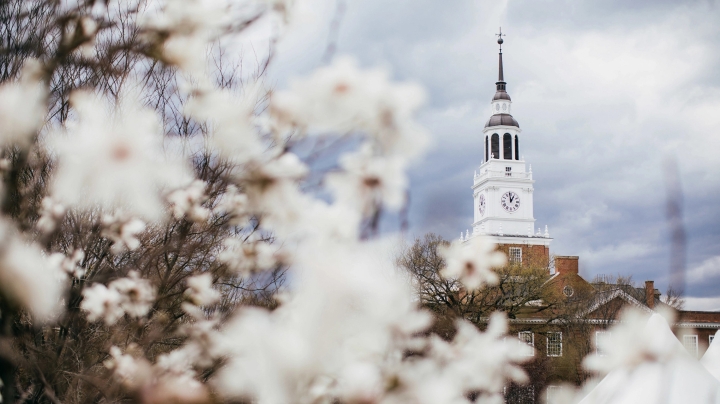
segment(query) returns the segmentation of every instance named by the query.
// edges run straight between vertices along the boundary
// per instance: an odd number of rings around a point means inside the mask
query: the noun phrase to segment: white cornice
[[[603,305],[618,297],[648,313],[653,313],[654,311],[630,295],[622,289],[616,289],[605,296],[597,302],[591,306],[585,311],[581,313],[581,317],[593,312]]]

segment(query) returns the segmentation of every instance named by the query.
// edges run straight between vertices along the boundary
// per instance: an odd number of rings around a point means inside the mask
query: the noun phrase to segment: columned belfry
[[[474,217],[471,230],[461,235],[461,239],[482,235],[492,237],[508,255],[510,261],[523,262],[523,256],[542,256],[545,261],[549,260],[549,245],[551,241],[547,226],[543,229],[535,227],[535,221],[533,211],[533,179],[531,166],[527,165],[520,152],[521,138],[521,130],[517,121],[511,114],[512,101],[504,78],[502,46],[504,35],[500,31],[497,41],[499,45],[498,74],[495,94],[491,102],[492,113],[483,130],[483,147],[482,162],[475,174],[472,188],[474,201]]]

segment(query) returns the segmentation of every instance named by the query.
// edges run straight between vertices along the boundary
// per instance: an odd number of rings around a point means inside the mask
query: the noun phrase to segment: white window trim
[[[535,332],[529,331],[522,331],[518,333],[518,338],[522,344],[526,344],[530,348],[524,356],[528,356],[530,357],[535,356],[534,333]],[[530,338],[529,342],[522,338],[522,334],[527,335],[529,334]]]
[[[600,356],[607,356],[607,345],[603,348],[600,347],[600,335],[604,335],[604,339],[610,337],[611,333],[610,331],[604,330],[598,330],[595,334],[595,342],[596,354]]]
[[[553,404],[556,402],[552,399],[554,399],[557,394],[561,391],[561,386],[555,385],[548,385],[546,389],[546,402],[549,404]]]
[[[548,334],[546,338],[547,346],[546,345],[547,351],[547,356],[552,357],[562,357],[563,349],[562,334],[563,333],[558,331],[556,332],[548,332]],[[553,342],[553,344],[559,344],[559,354],[551,354],[550,345],[551,344],[550,339],[550,334],[555,334],[559,336],[559,342]]]
[[[520,247],[510,247],[509,250],[509,258],[511,262],[515,263],[522,264],[522,248]]]
[[[690,354],[697,358],[699,356],[698,341],[698,335],[683,335],[683,344]],[[691,347],[688,347],[688,342],[692,343]],[[692,347],[692,352],[691,350]]]

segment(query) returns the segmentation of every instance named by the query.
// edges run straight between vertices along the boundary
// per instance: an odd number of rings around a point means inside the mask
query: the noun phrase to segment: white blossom
[[[289,15],[294,6],[295,0],[258,0],[259,2],[268,4],[274,10],[280,13],[284,16],[286,21],[289,19]]]
[[[406,164],[405,159],[397,156],[388,157],[374,156],[367,144],[359,152],[345,155],[340,159],[340,165],[346,171],[329,175],[327,179],[328,187],[333,190],[337,198],[340,202],[357,210],[366,215],[372,212],[383,204],[392,209],[399,209],[405,201],[406,188],[408,183],[405,172]]]
[[[224,240],[224,250],[218,254],[218,260],[225,263],[231,270],[244,275],[248,275],[253,272],[267,270],[272,268],[283,260],[283,255],[279,252],[277,247],[263,240],[255,240],[251,239],[247,240],[237,237],[232,237]]]
[[[105,367],[113,371],[113,376],[126,386],[132,388],[136,388],[141,386],[147,382],[151,375],[151,371],[149,362],[143,358],[136,358],[129,354],[123,354],[120,348],[113,345],[110,349],[111,358],[104,362]]]
[[[83,291],[83,299],[79,307],[86,312],[88,321],[93,322],[103,320],[107,325],[111,325],[115,323],[124,315],[124,310],[119,306],[123,298],[118,291],[112,288],[107,288],[104,284],[97,283],[89,287],[86,287]]]
[[[227,367],[221,371],[216,382],[224,394],[254,397],[260,402],[287,402],[290,396],[306,399],[320,395],[330,387],[332,394],[352,396],[357,393],[356,385],[346,380],[342,391],[323,383],[325,377],[336,378],[343,368],[348,375],[368,365],[381,376],[372,380],[386,382],[381,368],[386,356],[391,354],[395,346],[402,352],[402,342],[429,325],[429,318],[423,316],[423,322],[413,315],[416,309],[410,298],[410,286],[395,276],[388,266],[377,261],[382,256],[375,246],[351,246],[325,240],[329,244],[308,244],[298,257],[297,267],[303,268],[302,277],[289,300],[273,312],[255,309],[242,310],[223,332],[230,360]],[[376,391],[385,391],[380,385]],[[264,363],[260,369],[256,363]]]
[[[147,403],[197,403],[206,402],[208,398],[207,388],[197,380],[196,374],[191,368],[189,363],[183,363],[181,351],[177,350],[160,356],[157,363],[153,365],[144,358],[122,352],[119,347],[113,346],[110,350],[111,358],[105,361],[104,365],[113,372],[113,376],[127,388],[139,392],[140,402]],[[128,347],[128,351],[137,351],[138,347],[132,344]]]
[[[204,318],[202,310],[193,305],[198,315],[193,315],[194,319],[192,323],[187,324],[180,329],[180,335],[187,337],[186,344],[181,348],[182,354],[192,365],[202,368],[207,368],[212,366],[227,353],[219,331],[220,326],[218,317],[214,317],[209,319]],[[185,302],[185,306],[190,305]]]
[[[107,286],[97,283],[90,287],[83,290],[83,300],[80,306],[82,310],[86,311],[88,320],[92,322],[102,320],[108,325],[114,324],[125,314],[137,318],[145,316],[150,310],[155,299],[155,290],[146,279],[141,278],[137,272],[131,271],[128,277],[116,279]]]
[[[457,332],[453,340],[448,342],[436,336],[429,337],[429,353],[417,362],[404,363],[398,375],[401,388],[399,402],[436,403],[447,403],[464,402],[464,395],[469,391],[476,391],[482,394],[482,403],[504,403],[503,388],[509,381],[521,384],[527,382],[527,376],[519,365],[529,359],[513,345],[506,343],[507,322],[503,315],[497,313],[491,316],[486,332],[480,332],[474,325],[462,320],[456,323]]]
[[[240,97],[232,94],[226,90],[196,89],[185,107],[184,113],[189,116],[202,122],[207,122],[210,130],[209,144],[210,148],[219,152],[221,156],[233,163],[240,164],[260,158],[266,148],[259,137],[258,132],[253,121],[255,106],[260,95],[259,85],[247,84],[244,89],[244,94]]]
[[[0,294],[6,299],[28,309],[40,323],[51,321],[59,315],[61,311],[60,301],[65,291],[66,286],[58,269],[51,261],[46,258],[40,248],[34,244],[23,241],[7,223],[0,222],[0,273]]]
[[[37,229],[46,234],[54,231],[59,221],[61,221],[64,216],[66,211],[65,206],[57,202],[50,196],[43,197],[41,204],[40,217],[36,225]]]
[[[103,229],[101,235],[112,241],[111,251],[115,254],[119,254],[127,250],[134,251],[140,246],[140,241],[136,236],[145,230],[145,223],[141,220],[136,218],[128,217],[122,213],[118,212],[112,215],[103,215],[102,220]]]
[[[586,369],[599,373],[606,373],[619,368],[632,369],[643,364],[655,362],[666,363],[684,352],[683,347],[671,333],[662,332],[667,325],[662,326],[665,321],[660,315],[656,314],[651,317],[648,313],[643,312],[636,308],[630,308],[623,311],[616,326],[612,327],[605,338],[598,340],[602,355],[596,353],[587,356],[583,361],[583,365]],[[672,318],[672,312],[664,313]]]
[[[238,179],[243,185],[243,189],[248,197],[249,211],[255,215],[259,215],[265,228],[286,236],[300,228],[306,228],[306,224],[303,219],[315,200],[299,190],[298,183],[308,172],[307,166],[293,153],[284,153],[276,157],[270,156],[263,160],[257,160],[245,165],[245,170]]]
[[[161,36],[168,35],[163,44],[163,57],[167,62],[175,64],[186,72],[193,74],[201,74],[205,72],[206,62],[207,46],[220,32],[220,28],[230,23],[233,16],[229,11],[229,3],[219,0],[213,1],[191,0],[167,0],[159,12],[143,14],[139,21],[141,27],[158,32]]]
[[[240,192],[236,185],[229,185],[226,190],[213,210],[217,214],[221,215],[226,213],[229,217],[229,224],[236,226],[244,226],[247,222],[250,216],[249,209],[249,203],[247,195]]]
[[[196,222],[202,222],[207,220],[210,214],[210,210],[201,205],[207,198],[205,194],[206,183],[201,180],[194,180],[191,184],[184,188],[175,190],[168,194],[167,199],[171,206],[173,215],[177,220],[187,216],[189,220]]]
[[[67,137],[57,133],[50,141],[51,150],[58,153],[58,165],[52,186],[52,197],[61,203],[84,209],[93,209],[99,206],[112,210],[121,209],[127,213],[149,220],[158,220],[163,216],[164,208],[160,195],[161,189],[177,188],[190,182],[191,175],[186,165],[163,152],[163,136],[160,122],[155,112],[142,108],[133,95],[121,94],[118,107],[112,108],[103,100],[87,92],[77,91],[71,95],[71,102],[78,115],[78,121],[68,125]]]
[[[307,167],[295,154],[287,152],[264,161],[257,160],[252,162],[247,165],[247,172],[243,173],[242,180],[247,187],[246,191],[249,196],[256,201],[263,200],[262,196],[267,193],[276,194],[272,191],[292,183],[305,177],[309,171]]]
[[[40,63],[33,59],[27,59],[22,69],[19,81],[9,81],[0,86],[0,146],[17,145],[26,148],[38,130],[44,125],[47,112],[47,100],[48,92],[46,86],[42,81],[43,69]]]
[[[416,127],[412,120],[412,114],[425,100],[425,93],[418,85],[390,83],[386,71],[379,69],[363,71],[359,69],[352,58],[338,58],[329,66],[320,68],[308,77],[291,81],[289,89],[274,94],[271,100],[271,112],[276,119],[288,125],[323,132],[336,132],[365,131],[378,136],[390,149],[406,129],[415,132]],[[415,139],[415,144],[424,143],[425,139]]]
[[[187,278],[187,284],[188,288],[186,289],[185,294],[192,303],[198,306],[202,306],[211,305],[219,301],[221,296],[219,292],[212,288],[213,281],[211,276],[208,272],[203,274],[197,275]]]
[[[122,297],[120,303],[120,307],[129,315],[133,317],[143,317],[149,312],[155,299],[155,290],[147,279],[142,279],[137,271],[131,271],[128,277],[117,279],[109,284],[110,289],[116,290]]]
[[[63,273],[78,279],[82,278],[85,273],[85,269],[78,264],[84,259],[85,255],[83,251],[77,248],[69,257],[62,253],[54,253],[49,256],[48,260]]]
[[[441,246],[437,249],[440,254],[446,261],[446,266],[442,271],[442,275],[447,278],[454,279],[459,279],[467,289],[474,290],[479,288],[485,284],[492,285],[498,283],[498,275],[490,269],[504,265],[507,261],[506,256],[502,253],[495,250],[495,245],[490,240],[483,237],[475,237],[464,243],[462,242],[454,242],[448,246]]]

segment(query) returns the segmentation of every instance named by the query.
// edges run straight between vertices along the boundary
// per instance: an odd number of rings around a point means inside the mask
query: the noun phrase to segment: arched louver
[[[488,145],[489,147],[488,140],[488,136],[486,136],[485,139],[485,161],[488,161],[489,150]]]
[[[500,158],[499,139],[499,135],[496,133],[491,136],[491,149],[492,157],[495,158],[499,159]]]
[[[518,137],[519,136],[515,135],[515,160],[519,160],[519,144]]]
[[[512,136],[508,133],[507,133],[503,135],[503,159],[510,160],[512,160]]]

